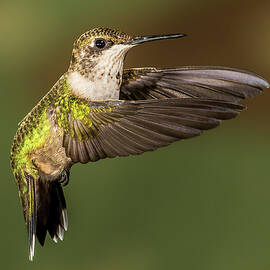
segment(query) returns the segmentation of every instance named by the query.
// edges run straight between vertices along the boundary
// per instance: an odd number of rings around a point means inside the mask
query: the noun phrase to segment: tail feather
[[[49,214],[48,219],[47,225],[47,229],[52,239],[56,242],[58,238],[63,241],[64,235],[64,230],[67,230],[68,225],[66,209],[66,204],[62,188],[59,182],[52,182],[50,198],[51,198],[51,205]]]
[[[32,262],[34,255],[35,241],[36,236],[42,246],[44,245],[45,239],[48,231],[53,240],[57,242],[58,239],[63,240],[64,238],[64,231],[66,231],[68,227],[68,223],[66,207],[66,203],[61,185],[58,181],[48,181],[40,179],[34,179],[29,177],[25,179],[27,179],[28,183],[28,214],[26,218],[27,223],[28,227],[29,241],[29,258]]]
[[[26,176],[26,177],[28,184],[28,210],[29,208],[27,219],[26,218],[28,225],[29,245],[29,260],[32,261],[34,256],[35,244],[36,230],[37,218],[37,214],[36,195],[36,183],[34,179],[28,176]]]

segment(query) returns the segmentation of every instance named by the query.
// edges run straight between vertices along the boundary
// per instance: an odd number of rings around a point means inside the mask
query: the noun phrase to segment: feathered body
[[[61,240],[68,225],[65,199],[61,186],[68,183],[70,167],[77,162],[84,163],[96,161],[107,157],[126,156],[154,150],[178,140],[198,136],[204,130],[216,127],[222,119],[230,119],[236,116],[243,107],[239,103],[243,98],[255,96],[261,92],[262,87],[269,87],[268,83],[262,78],[250,72],[220,67],[186,67],[171,69],[144,68],[123,70],[123,62],[126,52],[132,47],[140,43],[157,39],[181,37],[182,35],[135,37],[110,29],[97,28],[84,34],[75,42],[70,67],[47,94],[20,123],[11,149],[11,164],[17,184],[29,235],[30,259],[33,259],[36,235],[42,246],[48,231],[54,241]]]

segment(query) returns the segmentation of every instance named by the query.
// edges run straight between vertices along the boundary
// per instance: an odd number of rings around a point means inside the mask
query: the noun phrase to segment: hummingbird
[[[77,163],[95,162],[101,159],[141,154],[170,144],[176,141],[200,135],[202,131],[217,127],[222,120],[234,118],[244,108],[240,103],[243,99],[256,96],[261,93],[264,87],[269,87],[268,82],[261,77],[251,72],[231,68],[202,66],[158,69],[154,67],[123,69],[123,64],[126,53],[137,45],[156,40],[182,38],[185,34],[175,34],[144,36],[132,36],[117,30],[106,28],[95,28],[81,35],[74,44],[69,68],[59,79],[50,90],[19,124],[11,149],[11,165],[17,186],[29,237],[29,259],[33,261],[36,237],[43,247],[47,232],[54,241],[63,240],[64,234],[68,227],[67,208],[62,187],[68,184],[71,167]]]

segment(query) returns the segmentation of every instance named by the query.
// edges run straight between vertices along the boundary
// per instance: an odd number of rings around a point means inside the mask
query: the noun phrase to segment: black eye
[[[102,39],[96,39],[95,42],[95,46],[99,49],[103,49],[106,45],[106,40]]]

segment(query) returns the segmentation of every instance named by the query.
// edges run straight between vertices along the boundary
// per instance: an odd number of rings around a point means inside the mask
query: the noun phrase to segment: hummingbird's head
[[[183,34],[168,35],[154,36],[134,37],[119,31],[106,28],[95,28],[82,35],[75,41],[73,50],[71,63],[69,69],[68,81],[76,94],[82,97],[88,98],[92,100],[98,100],[106,98],[111,99],[119,98],[119,90],[122,82],[123,64],[125,56],[129,49],[144,42],[170,38],[176,38],[184,36]]]
[[[121,68],[123,64],[124,58],[129,49],[137,45],[145,42],[163,39],[176,38],[182,37],[185,35],[181,34],[165,35],[153,36],[135,37],[119,31],[107,28],[95,28],[87,32],[82,35],[75,41],[72,54],[71,65],[72,70],[79,71],[83,75],[93,71],[96,68],[102,69],[103,67],[110,71],[112,66],[118,66]]]
[[[117,65],[123,63],[124,57],[126,53],[132,46],[125,44],[132,41],[132,37],[126,34],[116,30],[105,28],[96,28],[87,32],[82,35],[75,41],[72,54],[71,65],[72,68],[84,75],[90,72],[97,68],[101,68],[106,66],[109,70],[111,66]]]

